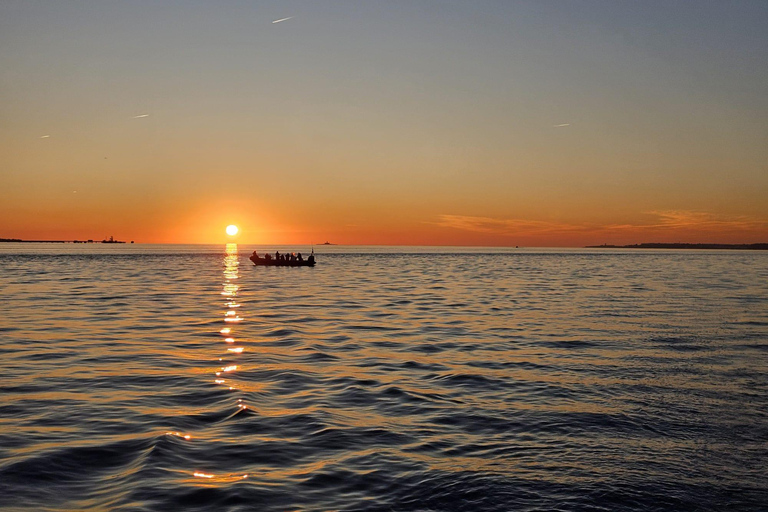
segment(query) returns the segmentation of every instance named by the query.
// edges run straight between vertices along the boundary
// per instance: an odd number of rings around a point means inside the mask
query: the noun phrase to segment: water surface
[[[759,510],[768,502],[768,269],[768,254],[760,252],[548,250],[319,247],[316,268],[253,267],[246,258],[255,247],[34,244],[0,244],[0,507],[15,510],[301,510],[464,511],[491,510]]]

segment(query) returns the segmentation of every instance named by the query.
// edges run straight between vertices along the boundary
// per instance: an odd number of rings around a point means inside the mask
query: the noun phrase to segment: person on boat
[[[290,257],[290,261],[293,262],[297,261],[297,257],[295,253],[291,253]]]
[[[265,260],[270,261],[272,260],[272,256],[268,253],[266,253],[264,257]]]
[[[307,259],[308,263],[313,264],[315,260],[313,251]]]
[[[298,253],[297,258],[297,259],[299,262],[303,262],[304,261],[301,253]]]
[[[252,258],[257,259],[261,259],[258,255],[256,251],[253,251]]]

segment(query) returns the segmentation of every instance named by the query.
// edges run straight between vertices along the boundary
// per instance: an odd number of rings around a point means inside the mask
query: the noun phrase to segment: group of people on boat
[[[287,263],[292,262],[303,262],[305,261],[301,253],[280,254],[279,251],[276,251],[273,258],[272,254],[266,253],[263,258],[264,260],[269,261],[274,261]],[[254,251],[251,257],[252,261],[253,260],[263,259],[257,253],[258,252]],[[314,263],[314,252],[305,260],[311,264]]]

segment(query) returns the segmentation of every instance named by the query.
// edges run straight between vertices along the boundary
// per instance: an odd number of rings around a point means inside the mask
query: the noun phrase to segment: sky
[[[0,16],[0,238],[45,239],[101,239],[107,236],[144,243],[222,243],[228,223],[240,226],[237,242],[265,244],[340,244],[550,246],[676,242],[747,243],[768,241],[768,1],[581,0],[363,1],[2,0]]]

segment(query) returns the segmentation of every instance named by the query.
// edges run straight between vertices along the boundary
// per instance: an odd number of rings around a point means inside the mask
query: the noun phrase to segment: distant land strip
[[[585,246],[588,248],[615,248],[638,249],[714,249],[737,250],[768,250],[768,243],[742,244],[719,244],[697,243],[642,243],[631,245],[610,245],[606,244],[595,246]]]
[[[18,239],[0,238],[0,242],[26,243],[80,243],[80,241],[64,240],[26,240]]]
[[[0,238],[0,243],[68,243],[115,243],[122,244],[127,242],[114,240],[113,239],[97,241],[92,239],[86,240],[26,240],[10,238]],[[129,242],[133,244],[133,241]]]

